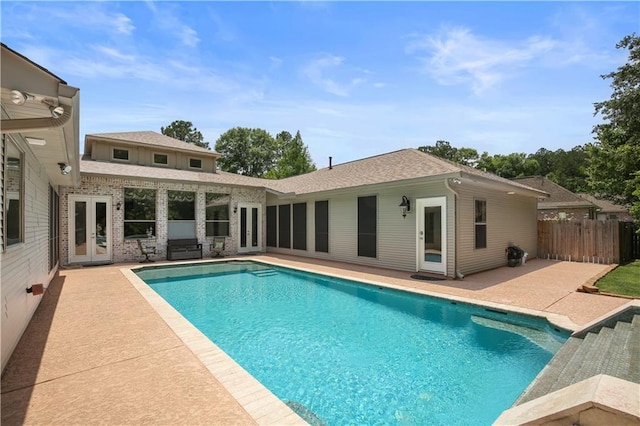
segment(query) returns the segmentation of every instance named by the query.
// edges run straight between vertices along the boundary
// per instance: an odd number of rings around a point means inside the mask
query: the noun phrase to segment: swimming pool
[[[186,266],[154,267],[138,270],[137,274],[185,317],[276,395],[311,423],[345,424],[490,424],[512,403],[544,366],[569,335],[555,330],[543,320],[403,292],[254,262],[229,261]]]

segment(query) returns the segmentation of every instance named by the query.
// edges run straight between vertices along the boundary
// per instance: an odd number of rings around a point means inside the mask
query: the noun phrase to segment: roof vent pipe
[[[329,168],[331,171],[332,167],[332,156],[329,156]]]

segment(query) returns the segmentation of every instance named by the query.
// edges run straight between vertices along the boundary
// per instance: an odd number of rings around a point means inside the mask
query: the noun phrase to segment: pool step
[[[279,274],[277,273],[279,272],[273,269],[262,269],[260,270],[250,271],[252,275],[256,276],[257,277],[266,277],[275,275]]]
[[[589,332],[583,338],[575,337],[570,337],[533,382],[518,399],[514,405],[518,405],[584,380],[598,374],[604,374],[638,383],[640,379],[640,373],[637,368],[637,361],[640,351],[640,315],[636,314],[632,318],[621,320],[609,327],[602,327],[596,332]]]

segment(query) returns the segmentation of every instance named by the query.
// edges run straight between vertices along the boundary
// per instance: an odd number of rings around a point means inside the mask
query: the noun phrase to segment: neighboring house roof
[[[224,172],[210,173],[198,171],[183,170],[161,167],[143,166],[139,165],[96,161],[91,160],[89,156],[85,154],[80,163],[80,172],[88,175],[113,176],[157,180],[163,180],[211,184],[265,188],[268,180],[250,177],[237,174]]]
[[[145,145],[149,147],[156,147],[160,148],[192,152],[209,156],[220,157],[218,153],[205,148],[199,147],[193,144],[181,141],[153,131],[137,131],[133,132],[121,132],[113,133],[87,134],[85,140],[85,154],[91,154],[92,142],[93,139],[109,140],[116,141],[120,143],[135,145]]]
[[[270,188],[285,193],[306,194],[373,185],[422,179],[449,177],[469,177],[475,180],[482,180],[488,183],[524,191],[530,195],[539,197],[547,195],[543,191],[539,191],[501,177],[442,159],[415,149],[404,149],[332,166],[309,173],[271,182],[266,185]]]
[[[530,177],[514,178],[513,181],[547,192],[549,194],[549,198],[538,202],[538,209],[545,209],[568,208],[593,208],[598,206],[548,179],[543,176]]]
[[[599,207],[602,213],[628,213],[628,209],[626,207],[619,205],[607,200],[599,199],[591,195],[584,193],[579,193],[578,196],[594,204]]]

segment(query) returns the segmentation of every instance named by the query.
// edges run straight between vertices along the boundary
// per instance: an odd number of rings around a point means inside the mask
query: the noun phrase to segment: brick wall
[[[118,203],[124,206],[124,188],[148,188],[156,190],[156,234],[150,242],[155,243],[157,251],[156,258],[166,258],[167,227],[167,190],[174,190],[196,192],[196,232],[198,240],[203,244],[203,253],[205,257],[211,255],[210,244],[214,237],[205,237],[205,196],[206,192],[227,193],[231,195],[230,235],[226,241],[226,254],[233,254],[237,252],[238,215],[233,213],[233,207],[239,203],[260,203],[265,209],[266,197],[265,189],[241,188],[219,185],[209,185],[193,183],[183,183],[111,177],[83,176],[79,187],[62,187],[60,193],[61,219],[61,264],[65,265],[69,264],[69,210],[68,199],[71,194],[91,196],[110,196],[112,200],[111,210],[112,218],[111,240],[112,244],[112,261],[117,262],[138,261],[144,258],[139,249],[136,240],[124,240],[124,208],[116,209]],[[262,241],[266,241],[264,222],[262,226]],[[260,250],[264,251],[264,244]]]

